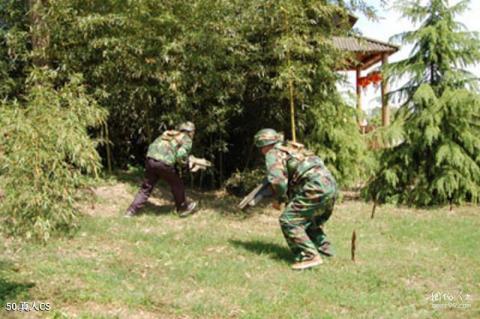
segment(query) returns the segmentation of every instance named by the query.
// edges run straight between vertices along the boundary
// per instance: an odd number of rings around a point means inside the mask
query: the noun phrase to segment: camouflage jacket
[[[280,202],[284,202],[288,199],[301,183],[306,172],[315,167],[319,168],[322,175],[327,176],[333,180],[333,178],[321,159],[313,153],[305,149],[302,144],[290,142],[284,143],[281,142],[274,145],[274,147],[265,155],[267,172],[267,179],[271,184],[277,198]]]
[[[149,157],[163,162],[174,167],[175,164],[184,165],[186,164],[192,147],[192,140],[188,134],[186,133],[173,130],[170,130],[165,132],[154,141],[148,148],[147,157]]]

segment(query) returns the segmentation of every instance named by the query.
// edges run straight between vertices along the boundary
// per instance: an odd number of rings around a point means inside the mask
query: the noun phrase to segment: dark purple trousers
[[[185,194],[185,188],[183,182],[177,173],[174,167],[166,164],[163,162],[147,157],[145,164],[145,174],[143,182],[139,191],[128,209],[128,211],[135,213],[142,207],[148,199],[154,187],[159,179],[165,180],[169,185],[175,201],[176,209],[180,211],[185,209],[187,205]]]

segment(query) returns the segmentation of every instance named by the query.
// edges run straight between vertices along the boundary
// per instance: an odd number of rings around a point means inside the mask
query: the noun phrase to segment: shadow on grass
[[[6,302],[19,299],[26,300],[28,299],[29,289],[36,285],[33,283],[22,283],[14,282],[4,278],[6,273],[15,272],[16,270],[12,263],[5,261],[0,260],[0,305],[4,305]]]
[[[158,205],[151,202],[147,202],[144,206],[138,213],[140,215],[159,215],[170,214],[174,213],[175,209],[175,205]]]
[[[229,240],[229,243],[236,247],[255,253],[259,255],[266,255],[275,260],[279,260],[284,262],[291,263],[295,260],[290,250],[286,247],[273,243],[266,242],[258,240],[240,241],[242,240]]]
[[[237,206],[241,199],[224,193],[220,191],[218,192],[208,191],[210,192],[205,192],[198,190],[191,190],[191,195],[194,200],[199,200],[201,208],[215,211],[221,215],[227,215],[232,216],[232,215],[244,217],[250,217],[255,210],[256,209],[251,209],[244,211],[240,210]]]

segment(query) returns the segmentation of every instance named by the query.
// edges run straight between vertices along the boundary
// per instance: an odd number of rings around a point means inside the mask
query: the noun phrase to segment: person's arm
[[[192,140],[189,136],[185,134],[183,138],[180,141],[180,145],[177,151],[176,160],[179,165],[184,166],[186,165],[188,161],[188,157],[191,151],[192,145]]]
[[[288,182],[288,172],[286,166],[286,160],[281,152],[274,150],[270,150],[266,155],[267,177],[268,181],[271,183],[273,192],[274,192],[275,196],[279,202],[284,202],[287,200]]]

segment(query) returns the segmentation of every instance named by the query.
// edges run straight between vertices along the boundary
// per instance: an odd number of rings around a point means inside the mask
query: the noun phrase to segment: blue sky
[[[409,30],[415,29],[415,26],[410,23],[407,19],[401,18],[400,14],[394,10],[387,8],[382,8],[380,4],[380,0],[372,0],[367,2],[373,5],[378,9],[379,21],[370,21],[364,16],[360,15],[355,27],[359,29],[365,36],[387,42],[391,36]],[[471,0],[469,8],[464,14],[457,16],[457,20],[461,22],[466,26],[468,30],[473,31],[480,32],[480,0]],[[368,110],[380,105],[380,91],[370,87],[362,97],[362,105],[364,110]],[[410,54],[411,47],[402,47],[400,51],[391,56],[389,60],[393,62],[406,58]],[[348,72],[348,78],[351,85],[345,90],[354,93],[354,84],[355,76],[354,72]],[[480,78],[480,64],[469,69]],[[452,5],[459,1],[450,1]],[[369,72],[362,73],[362,76]]]

